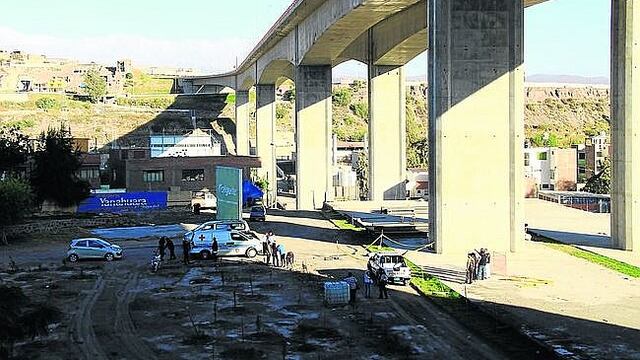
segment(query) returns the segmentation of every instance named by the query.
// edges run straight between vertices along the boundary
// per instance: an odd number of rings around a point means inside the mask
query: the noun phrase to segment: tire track
[[[405,293],[398,290],[390,300],[391,304],[398,315],[410,324],[415,325],[423,325],[432,336],[430,341],[438,350],[439,354],[431,354],[435,356],[442,355],[441,351],[448,353],[448,358],[453,358],[466,359],[470,356],[476,359],[507,359],[500,350],[494,348],[459,324],[456,320],[445,314],[439,309],[425,301],[416,293]],[[472,348],[469,344],[473,344]]]
[[[130,311],[130,305],[135,299],[136,295],[135,288],[137,287],[139,274],[133,272],[128,278],[124,287],[117,295],[116,314],[114,326],[114,331],[124,349],[128,355],[127,359],[137,359],[141,360],[152,359],[158,358],[151,348],[141,339],[137,333]]]
[[[77,312],[74,316],[71,338],[77,345],[83,358],[90,360],[106,360],[107,357],[97,340],[93,326],[92,311],[97,300],[103,292],[105,285],[103,277],[99,276],[89,294],[83,299]]]

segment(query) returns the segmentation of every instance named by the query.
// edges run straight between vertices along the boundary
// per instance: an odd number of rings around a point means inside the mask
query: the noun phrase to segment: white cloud
[[[127,58],[132,60],[134,65],[141,66],[191,67],[208,72],[222,72],[232,70],[237,58],[240,63],[255,45],[253,40],[236,38],[215,39],[213,33],[211,40],[182,39],[178,40],[162,40],[139,36],[114,35],[76,38],[78,39],[63,38],[41,34],[26,34],[4,27],[0,27],[0,49],[9,50],[22,50],[28,53],[44,54],[49,57],[59,57],[76,59],[87,62],[92,61],[99,63],[109,64],[113,63],[118,59]]]

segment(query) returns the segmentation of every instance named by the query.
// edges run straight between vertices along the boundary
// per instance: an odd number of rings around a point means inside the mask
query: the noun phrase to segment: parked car
[[[249,216],[250,221],[266,221],[266,208],[262,205],[256,205],[251,208],[250,213],[250,218]]]
[[[123,256],[123,251],[121,247],[98,238],[81,238],[72,240],[67,251],[67,259],[71,262],[76,262],[82,259],[104,259],[107,261],[111,261],[115,259],[121,259]]]
[[[398,283],[405,285],[411,280],[411,269],[407,266],[403,256],[393,252],[382,252],[380,253],[373,253],[370,257],[367,266],[370,271],[376,274],[382,269],[388,277],[389,282],[394,283]]]
[[[260,239],[254,234],[248,231],[234,231],[212,231],[202,235],[205,240],[198,239],[199,241],[192,241],[190,253],[203,259],[209,259],[212,255],[211,250],[211,246],[214,236],[218,243],[218,256],[244,256],[252,258],[258,255],[258,252],[262,245]]]

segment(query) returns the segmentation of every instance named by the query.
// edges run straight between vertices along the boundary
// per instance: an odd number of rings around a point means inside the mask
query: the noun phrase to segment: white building
[[[200,129],[197,129],[192,132],[184,135],[168,134],[158,134],[150,135],[151,158],[166,157],[192,157],[215,156],[221,156],[221,144],[213,136],[211,132],[206,132]]]
[[[525,175],[533,179],[540,189],[550,189],[550,176],[549,153],[549,147],[536,147],[532,148],[524,148],[524,155]]]

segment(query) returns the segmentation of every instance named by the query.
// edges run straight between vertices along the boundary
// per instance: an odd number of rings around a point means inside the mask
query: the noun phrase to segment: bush
[[[36,107],[40,109],[47,110],[55,108],[60,108],[60,104],[58,100],[54,98],[50,97],[44,97],[37,99],[35,102]]]
[[[351,104],[349,107],[352,112],[357,116],[363,119],[368,119],[368,106],[367,104],[362,102],[357,102],[359,103]]]
[[[345,107],[350,104],[352,96],[351,92],[349,89],[345,88],[338,88],[333,91],[332,98],[333,103],[338,106]]]
[[[9,180],[0,181],[0,226],[5,226],[14,224],[19,222],[25,215],[29,213],[32,208],[34,197],[29,184],[23,180],[10,178]],[[2,242],[6,242],[4,238]]]

